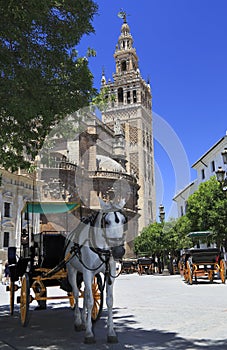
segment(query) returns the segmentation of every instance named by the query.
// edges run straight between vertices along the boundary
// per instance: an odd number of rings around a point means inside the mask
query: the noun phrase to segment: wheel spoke
[[[102,280],[100,275],[98,275],[94,277],[94,280],[92,286],[93,299],[94,301],[92,312],[92,320],[95,321],[99,318],[102,311],[103,303],[103,295],[102,284]]]
[[[27,326],[28,322],[28,317],[30,298],[30,288],[29,277],[27,273],[25,273],[25,274],[22,278],[21,292],[20,305],[20,310],[21,322],[24,327]]]

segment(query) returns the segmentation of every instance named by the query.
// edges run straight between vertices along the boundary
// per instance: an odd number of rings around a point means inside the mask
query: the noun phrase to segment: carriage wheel
[[[92,321],[94,322],[98,320],[101,314],[103,306],[103,284],[102,279],[100,274],[97,274],[94,278],[92,286],[92,291],[93,295],[94,303],[92,311]]]
[[[220,264],[220,276],[222,283],[225,283],[226,279],[226,268],[225,263],[223,259],[221,259]]]
[[[185,266],[183,270],[183,275],[185,282],[188,282],[188,272]]]
[[[214,271],[210,270],[208,273],[208,278],[211,283],[213,282],[214,278]]]
[[[35,295],[35,300],[37,301],[38,305],[35,309],[36,310],[42,310],[46,309],[46,299],[40,299],[42,298],[46,298],[47,296],[47,290],[45,285],[42,280],[37,280],[32,284],[31,288],[32,288]]]
[[[75,307],[75,301],[74,297],[73,292],[70,292],[68,293],[69,301],[71,309],[74,309]]]
[[[178,263],[178,270],[181,276],[183,277],[184,275],[184,269],[180,260]]]
[[[20,313],[22,326],[27,326],[29,320],[28,317],[29,312],[30,294],[30,286],[29,277],[27,273],[25,273],[22,278],[21,290],[20,305]]]
[[[14,311],[14,304],[15,288],[15,283],[11,278],[10,283],[10,287],[9,285],[10,293],[10,315],[13,315]]]
[[[188,284],[192,285],[193,281],[192,280],[192,273],[190,264],[187,260],[187,271],[188,281],[187,279]]]

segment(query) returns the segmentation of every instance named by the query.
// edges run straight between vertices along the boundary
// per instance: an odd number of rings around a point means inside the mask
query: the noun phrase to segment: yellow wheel
[[[74,296],[72,292],[70,292],[68,293],[69,301],[71,309],[74,309],[75,305],[75,301]]]
[[[9,287],[10,295],[10,315],[13,315],[14,311],[14,301],[15,297],[14,299],[15,293],[15,284],[13,280],[11,278]]]
[[[188,281],[187,279],[188,284],[192,285],[192,274],[191,267],[189,262],[188,260],[186,266],[187,264],[187,271]]]
[[[188,282],[188,272],[186,267],[184,267],[183,271],[183,275],[185,282]]]
[[[208,278],[211,283],[213,282],[214,278],[214,271],[213,270],[209,270],[208,273]]]
[[[226,270],[225,261],[222,259],[221,258],[220,265],[220,276],[222,283],[225,283],[226,279]]]
[[[178,270],[181,276],[183,277],[184,275],[184,269],[183,265],[181,261],[179,261],[178,264]]]
[[[92,286],[92,290],[93,294],[94,303],[92,311],[92,320],[93,322],[97,321],[101,314],[103,306],[103,283],[100,274],[97,274],[94,278]]]
[[[28,317],[29,312],[30,294],[30,288],[29,275],[26,273],[25,273],[22,278],[21,290],[20,305],[20,313],[22,326],[27,326],[29,320]]]

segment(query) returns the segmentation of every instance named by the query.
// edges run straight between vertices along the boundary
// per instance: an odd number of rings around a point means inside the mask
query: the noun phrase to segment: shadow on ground
[[[106,311],[104,310],[101,318],[94,326],[94,332],[96,336],[96,345],[85,345],[83,342],[84,332],[76,333],[73,327],[73,312],[68,306],[63,304],[63,307],[56,308],[56,304],[49,304],[47,310],[38,311],[30,310],[30,322],[27,327],[21,327],[20,320],[19,309],[16,304],[13,317],[9,315],[9,306],[0,306],[0,349],[5,349],[3,344],[7,344],[11,349],[24,350],[25,348],[31,350],[48,349],[53,350],[61,350],[110,349],[116,350],[124,349],[145,350],[149,349],[162,350],[222,350],[227,349],[227,339],[222,340],[211,340],[205,339],[195,340],[182,338],[176,333],[163,331],[152,328],[152,324],[150,330],[145,330],[139,327],[133,315],[128,314],[128,309],[114,309],[114,320],[119,340],[119,344],[106,344]]]

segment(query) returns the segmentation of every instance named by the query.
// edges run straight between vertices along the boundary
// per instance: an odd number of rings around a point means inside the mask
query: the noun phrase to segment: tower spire
[[[101,84],[104,85],[106,84],[106,80],[104,66],[102,69],[102,73]]]
[[[121,27],[121,31],[116,47],[114,55],[116,66],[116,74],[114,75],[114,79],[116,79],[119,75],[127,73],[130,74],[134,74],[134,75],[138,73],[138,58],[136,53],[136,49],[133,46],[133,38],[131,34],[129,25],[126,21],[126,12],[122,11],[117,15],[120,15],[118,16],[124,20],[124,21]]]
[[[127,23],[127,16],[126,12],[122,9],[121,10],[118,14],[118,17],[122,19],[123,19],[124,23]]]
[[[152,112],[151,107],[152,99],[150,85],[143,79],[139,70],[138,58],[129,26],[127,22],[128,17],[123,10],[119,13],[119,17],[123,20],[114,55],[116,69],[113,75],[113,82],[107,82],[109,101],[105,110],[102,114],[103,122],[114,130],[115,141],[113,147],[115,158],[125,164],[128,173],[132,173],[138,178],[139,192],[138,206],[142,209],[137,228],[131,230],[141,231],[143,227],[148,225],[154,218],[156,210],[155,205],[154,170],[154,159],[152,125]],[[125,145],[123,142],[123,137],[125,140]]]

